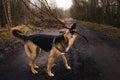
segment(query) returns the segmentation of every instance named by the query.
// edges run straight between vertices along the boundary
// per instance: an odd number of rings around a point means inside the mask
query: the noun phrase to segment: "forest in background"
[[[63,18],[63,14],[64,16],[65,12],[68,13],[67,15],[69,14],[68,11],[63,11],[63,10],[56,7],[56,3],[53,1],[49,3],[48,2],[47,0],[0,0],[0,27],[11,26],[9,27],[14,26],[15,26],[23,24],[32,24],[39,27],[40,26],[47,24],[45,23],[50,23],[52,24],[54,22],[57,24],[61,23],[60,22],[58,18]]]
[[[58,8],[57,7],[55,1],[51,0],[49,1],[50,3],[46,0],[0,0],[0,27],[9,26],[14,26],[24,24],[34,24],[36,26],[41,26],[47,23],[59,22],[58,19],[67,17],[71,17],[78,20],[87,21],[104,24],[112,25],[118,27],[120,27],[120,0],[73,0],[73,4],[70,10],[65,10]]]
[[[120,27],[120,0],[73,0],[73,5],[70,12],[72,17],[79,20],[88,21],[98,23],[112,25],[118,27]]]

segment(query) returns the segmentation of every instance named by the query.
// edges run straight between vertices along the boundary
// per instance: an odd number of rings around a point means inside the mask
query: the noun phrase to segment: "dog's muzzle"
[[[76,33],[77,34],[80,36],[82,36],[88,43],[88,39],[83,35],[78,32],[77,31],[76,29],[70,30],[69,28],[71,35],[72,33],[72,35]]]
[[[75,23],[70,27],[72,28],[69,28],[65,26],[64,27],[64,28],[69,29],[69,30],[72,35],[76,33],[77,34],[80,36],[82,36],[88,43],[88,39],[83,35],[78,32],[77,33],[76,27],[76,23]]]

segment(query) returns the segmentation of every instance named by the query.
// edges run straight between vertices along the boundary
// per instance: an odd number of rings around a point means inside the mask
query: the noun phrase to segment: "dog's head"
[[[78,32],[77,31],[76,27],[76,23],[74,23],[70,26],[64,28],[66,29],[64,29],[59,32],[61,33],[65,36],[63,37],[67,37],[68,39],[72,38],[76,39],[76,38],[78,35],[81,36],[88,42],[88,39],[83,35]]]
[[[63,29],[59,32],[61,33],[65,36],[63,37],[67,37],[69,39],[74,37],[78,37],[77,36],[76,30],[77,32],[76,27],[76,23],[74,23],[70,26],[65,27],[65,29]]]

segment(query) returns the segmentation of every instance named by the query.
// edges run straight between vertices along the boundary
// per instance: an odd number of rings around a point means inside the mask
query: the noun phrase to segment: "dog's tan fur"
[[[38,69],[38,67],[35,62],[36,58],[38,54],[38,46],[31,42],[32,41],[27,41],[24,45],[25,50],[27,55],[29,59],[29,65],[33,74],[39,73],[38,72],[36,69],[37,67]],[[62,53],[57,49],[54,47],[50,50],[49,54],[50,52],[49,56],[47,68],[47,72],[49,76],[54,76],[54,75],[51,70],[54,65],[54,62],[57,57],[61,57],[63,61],[65,66],[67,69],[71,69],[71,68],[68,64],[67,60],[64,54],[65,53]],[[72,35],[71,33],[70,35],[70,31],[68,29],[65,29],[60,31],[64,36],[66,41],[67,38],[68,40],[68,46],[66,47],[66,51],[70,50],[69,49],[73,44],[76,39],[77,35],[77,34]],[[59,49],[62,49],[61,43],[60,43],[56,45]]]

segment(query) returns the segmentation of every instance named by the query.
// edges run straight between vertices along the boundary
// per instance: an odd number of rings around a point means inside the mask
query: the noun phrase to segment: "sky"
[[[58,8],[61,8],[65,10],[70,8],[72,5],[72,0],[55,0],[56,3]]]
[[[57,7],[60,8],[64,9],[65,10],[69,9],[72,5],[72,0],[46,0],[49,2],[47,3],[55,2]],[[34,4],[34,1],[38,1],[36,0],[31,0]]]

